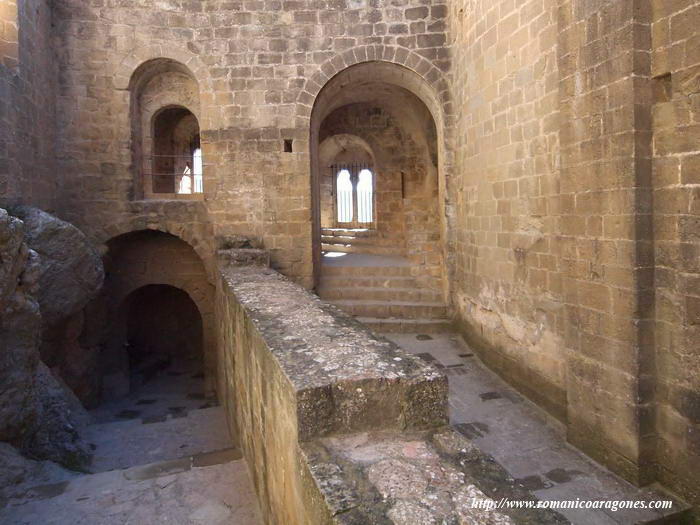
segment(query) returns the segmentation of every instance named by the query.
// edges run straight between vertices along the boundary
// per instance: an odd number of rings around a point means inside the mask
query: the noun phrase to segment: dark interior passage
[[[155,284],[143,286],[131,293],[124,302],[123,313],[125,324],[125,342],[128,358],[131,388],[135,389],[151,380],[165,370],[170,370],[171,376],[174,368],[190,375],[201,375],[203,367],[202,339],[203,335],[201,315],[197,307],[187,293],[180,289],[169,285]]]
[[[167,360],[178,359],[201,359],[202,349],[202,320],[197,307],[186,292],[168,285],[147,285],[133,292],[127,300],[127,339],[130,361],[135,364],[155,358]]]
[[[174,286],[159,284],[151,284],[140,287],[127,296],[119,308],[112,338],[112,365],[120,368],[123,382],[117,395],[105,395],[104,402],[93,414],[98,421],[138,418],[159,420],[169,416],[182,417],[190,410],[211,406],[204,393],[203,325],[199,308],[186,292]]]

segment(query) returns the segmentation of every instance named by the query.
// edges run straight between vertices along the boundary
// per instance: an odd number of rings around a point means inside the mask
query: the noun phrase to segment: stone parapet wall
[[[232,434],[238,437],[268,523],[320,523],[312,517],[322,498],[308,476],[308,467],[300,450],[300,443],[322,437],[382,429],[415,430],[434,428],[447,423],[447,381],[445,376],[416,357],[409,355],[392,343],[374,336],[358,323],[332,306],[326,304],[274,271],[260,266],[229,266],[222,269],[217,291],[217,313],[219,320],[219,390],[228,415]]]
[[[560,514],[543,509],[493,510],[499,497],[537,501],[533,494],[515,481],[493,458],[485,454],[455,429],[447,426],[447,379],[441,372],[387,340],[375,336],[356,321],[264,265],[260,249],[233,249],[220,252],[220,279],[217,291],[217,313],[219,317],[220,389],[232,434],[237,438],[257,492],[265,523],[297,525],[396,523],[514,523],[568,524]],[[492,509],[474,507],[474,497],[493,504]]]

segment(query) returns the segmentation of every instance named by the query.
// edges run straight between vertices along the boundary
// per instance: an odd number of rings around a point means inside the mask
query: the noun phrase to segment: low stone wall
[[[219,391],[227,412],[232,433],[238,439],[260,501],[265,523],[306,524],[330,523],[334,521],[329,491],[320,489],[301,447],[301,443],[324,437],[379,430],[405,431],[435,428],[447,424],[447,380],[441,373],[387,341],[376,337],[354,320],[263,265],[235,266],[240,259],[229,254],[220,258],[221,269],[217,292],[217,316],[219,320]]]

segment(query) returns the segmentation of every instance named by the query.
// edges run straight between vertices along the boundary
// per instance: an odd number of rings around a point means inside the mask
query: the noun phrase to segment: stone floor
[[[450,416],[452,424],[484,452],[490,455],[509,472],[512,477],[542,500],[660,500],[660,494],[638,489],[600,466],[566,443],[561,425],[551,419],[540,409],[525,399],[482,364],[460,337],[452,334],[386,334],[384,335],[404,348],[443,369],[448,376],[450,388]],[[558,510],[575,525],[611,525],[647,523],[665,516],[660,510],[573,510]]]
[[[94,447],[93,473],[67,478],[63,476],[52,480],[42,479],[41,484],[28,487],[22,495],[11,500],[0,511],[0,524],[128,524],[143,525],[159,523],[182,524],[217,524],[256,525],[261,523],[257,502],[246,466],[237,449],[232,448],[222,408],[203,399],[201,378],[173,365],[126,398],[103,406],[92,413],[96,422],[88,427],[85,433],[86,440]]]
[[[132,390],[130,394],[124,397],[103,403],[97,408],[89,412],[94,422],[105,422],[138,419],[154,422],[170,417],[176,417],[186,415],[189,411],[211,407],[216,403],[205,398],[204,391],[204,381],[200,363],[190,359],[181,359],[171,363],[166,369],[160,371],[153,377],[147,380],[139,380],[139,376],[132,377]]]

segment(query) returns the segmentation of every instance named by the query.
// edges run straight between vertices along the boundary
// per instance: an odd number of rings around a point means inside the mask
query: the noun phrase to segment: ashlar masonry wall
[[[48,211],[54,210],[62,177],[54,164],[55,103],[56,63],[52,40],[52,14],[48,0],[23,0],[18,2],[4,1],[0,7],[0,206],[6,207],[20,202],[37,206]]]
[[[629,480],[642,485],[658,481],[696,503],[698,499],[698,350],[696,329],[698,253],[696,194],[698,1],[648,2],[617,0],[549,0],[485,2],[466,0],[451,5],[450,26],[457,121],[454,190],[449,197],[456,200],[452,295],[459,324],[484,361],[563,422],[571,443]]]
[[[560,194],[558,65],[557,58],[558,2],[550,0],[512,1],[462,0],[450,4],[450,41],[454,58],[452,74],[457,114],[454,176],[449,197],[455,208],[451,282],[453,305],[463,333],[475,347],[490,348],[479,355],[491,366],[560,419],[565,419],[567,382],[564,331],[565,311],[562,299],[562,258],[560,236],[563,202]]]
[[[700,484],[697,479],[700,468],[700,154],[700,35],[697,28],[700,17],[700,2],[689,0],[679,2],[651,1],[651,42],[652,108],[651,121],[653,133],[652,168],[654,218],[655,312],[656,420],[658,476],[662,483],[678,491],[691,501],[700,502]]]
[[[64,0],[56,4],[55,15],[60,67],[58,110],[62,131],[57,145],[61,155],[58,169],[66,175],[63,215],[98,240],[111,237],[100,231],[104,224],[125,223],[129,220],[161,220],[148,214],[142,201],[132,199],[134,172],[129,130],[129,79],[138,66],[150,59],[170,58],[184,65],[197,81],[200,95],[200,124],[204,163],[204,207],[216,239],[240,233],[255,237],[270,251],[274,267],[309,287],[312,281],[311,203],[310,198],[309,115],[314,96],[329,76],[357,62],[380,60],[399,63],[430,77],[430,83],[443,91],[434,75],[449,68],[448,51],[444,48],[447,10],[445,2],[426,3],[418,0],[377,5],[373,2],[340,0],[321,4],[312,0],[247,2],[212,0],[193,2],[172,0],[155,4],[124,0],[107,4],[97,0]],[[292,140],[292,152],[284,152],[284,140]],[[181,226],[194,238],[193,226],[186,223]]]

